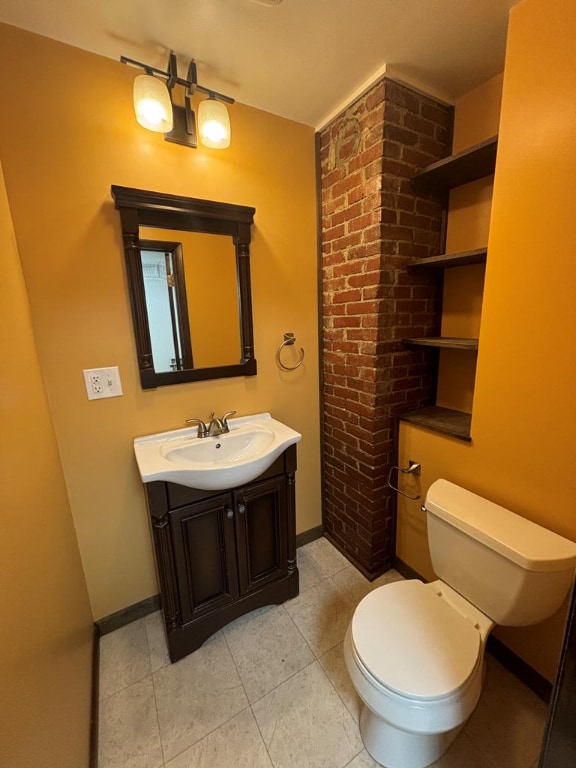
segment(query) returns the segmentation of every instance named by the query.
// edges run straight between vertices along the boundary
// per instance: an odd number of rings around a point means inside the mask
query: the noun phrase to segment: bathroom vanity
[[[201,490],[169,481],[157,480],[144,484],[151,521],[170,659],[175,662],[200,646],[208,637],[231,621],[259,607],[284,601],[297,595],[299,586],[296,562],[295,497],[296,445],[292,444],[283,451],[265,471],[252,481],[234,488],[211,490]]]

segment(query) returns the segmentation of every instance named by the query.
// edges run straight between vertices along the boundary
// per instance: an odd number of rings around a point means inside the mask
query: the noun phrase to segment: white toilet
[[[344,652],[348,672],[363,703],[359,727],[366,749],[376,761],[387,768],[424,768],[437,760],[446,751],[472,713],[481,694],[485,645],[493,625],[522,626],[538,623],[558,611],[572,584],[576,562],[576,544],[444,479],[431,484],[426,500],[429,545],[434,571],[440,579],[427,585],[417,580],[400,581],[375,589],[358,604],[346,636]]]

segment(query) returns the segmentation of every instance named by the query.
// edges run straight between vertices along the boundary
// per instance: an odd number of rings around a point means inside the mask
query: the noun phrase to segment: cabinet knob
[[[246,510],[246,506],[244,504],[240,503],[239,505],[238,503],[238,511],[240,514],[244,514]]]
[[[226,515],[228,519],[232,519],[233,517],[233,509],[229,507],[227,507],[226,510]]]

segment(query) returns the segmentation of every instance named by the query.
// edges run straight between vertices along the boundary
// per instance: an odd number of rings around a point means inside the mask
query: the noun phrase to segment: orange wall
[[[445,477],[576,541],[576,475],[571,468],[576,430],[575,392],[576,388],[576,306],[573,300],[576,271],[572,225],[576,203],[573,181],[576,175],[574,140],[576,133],[576,49],[573,44],[573,31],[576,27],[576,5],[566,0],[525,0],[511,11],[504,80],[498,154],[491,218],[472,427],[471,446],[405,424],[401,429],[400,463],[405,465],[409,458],[423,463],[422,494],[436,477]],[[562,612],[552,619],[529,629],[498,629],[498,636],[547,678],[554,677],[563,628]],[[398,555],[425,576],[432,576],[427,555],[425,521],[417,503],[399,501]]]
[[[12,768],[59,765],[63,768],[77,768],[88,765],[90,711],[92,618],[70,509],[31,325],[30,312],[0,164],[0,246],[2,269],[2,299],[0,303],[0,483],[3,513],[0,552],[0,765]]]
[[[194,150],[168,143],[137,125],[132,112],[132,84],[136,71],[110,60],[7,26],[0,26],[0,68],[3,73],[18,72],[18,77],[4,76],[0,85],[0,101],[12,107],[0,113],[0,141],[8,194],[32,310],[33,322],[94,615],[98,619],[158,592],[144,496],[133,454],[133,437],[183,426],[186,418],[237,409],[240,415],[268,411],[302,433],[297,478],[297,530],[305,530],[320,524],[320,501],[314,129],[236,103],[230,109],[233,132],[231,149],[221,152],[201,148]],[[111,183],[256,207],[251,257],[257,376],[187,384],[143,391],[139,384],[125,275],[119,217],[110,198]],[[81,369],[119,364],[124,397],[88,402]],[[274,355],[285,331],[293,331],[306,351],[306,363],[294,374],[280,372]]]

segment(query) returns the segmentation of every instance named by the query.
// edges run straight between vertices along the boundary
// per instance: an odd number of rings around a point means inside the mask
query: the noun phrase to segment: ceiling
[[[322,125],[374,79],[385,71],[442,99],[450,102],[503,69],[508,12],[519,0],[49,0],[1,0],[0,21],[115,59],[123,55],[165,69],[170,48],[177,52],[184,77],[189,56],[197,59],[199,83],[232,96],[241,102],[314,127]]]

